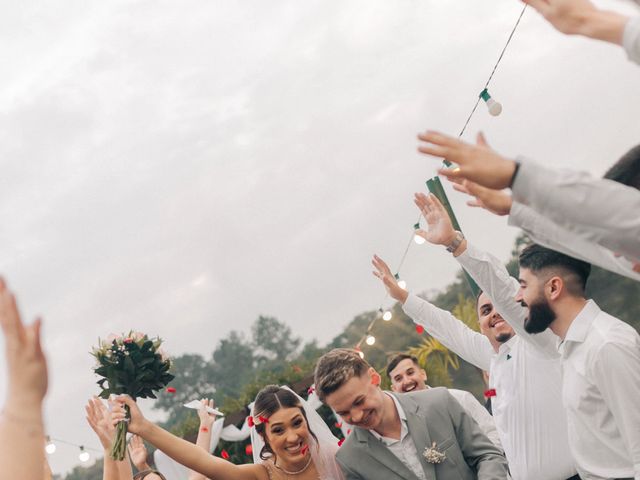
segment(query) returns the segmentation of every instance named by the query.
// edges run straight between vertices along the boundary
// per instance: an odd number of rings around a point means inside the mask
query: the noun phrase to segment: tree
[[[226,396],[237,396],[241,390],[243,385],[250,381],[254,377],[255,358],[252,344],[246,341],[243,335],[235,331],[231,331],[227,338],[221,340],[212,355],[212,379],[213,383],[216,387],[216,392],[219,398]]]
[[[259,316],[252,326],[252,341],[258,366],[265,365],[269,363],[273,366],[282,365],[294,355],[301,343],[301,338],[293,336],[291,328],[273,317]]]

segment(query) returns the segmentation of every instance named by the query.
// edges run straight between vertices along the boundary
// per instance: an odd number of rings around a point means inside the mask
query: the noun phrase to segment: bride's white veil
[[[325,422],[316,411],[307,402],[294,392],[288,386],[281,386],[281,388],[288,390],[297,397],[307,417],[309,430],[314,433],[317,438],[317,443],[311,435],[309,439],[309,446],[313,461],[320,476],[320,480],[344,480],[342,472],[335,459],[335,455],[338,448],[338,440],[333,434]],[[265,462],[260,458],[260,453],[265,444],[262,438],[255,428],[251,428],[251,439],[254,463],[261,463]],[[255,416],[254,406],[252,406],[250,416]]]

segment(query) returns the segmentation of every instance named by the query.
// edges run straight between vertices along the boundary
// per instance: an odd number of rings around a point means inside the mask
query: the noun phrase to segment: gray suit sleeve
[[[342,471],[344,475],[344,480],[365,480],[360,476],[356,473],[349,469],[349,467],[342,461],[341,460],[339,456],[336,456],[336,460]]]
[[[506,459],[501,452],[482,431],[478,424],[473,419],[450,394],[446,391],[448,411],[455,429],[460,449],[469,467],[476,472],[478,480],[492,480],[507,479],[508,471]]]

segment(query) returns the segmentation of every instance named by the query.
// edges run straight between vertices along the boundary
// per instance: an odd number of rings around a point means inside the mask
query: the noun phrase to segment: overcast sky
[[[370,257],[376,252],[397,266],[418,215],[411,198],[435,172],[438,161],[416,154],[416,133],[430,127],[457,134],[484,84],[522,6],[516,0],[382,1],[212,1],[4,2],[0,18],[0,224],[0,270],[17,294],[26,319],[42,313],[52,381],[46,406],[48,432],[55,437],[97,448],[98,441],[85,423],[82,405],[97,391],[88,352],[98,337],[132,328],[164,337],[171,353],[199,352],[207,357],[230,328],[245,331],[260,314],[274,315],[306,339],[331,340],[358,313],[378,307],[383,291],[371,274]],[[507,155],[525,154],[543,163],[584,169],[598,175],[638,140],[640,68],[628,62],[621,48],[557,34],[532,11],[527,11],[489,90],[504,105],[502,116],[493,119],[482,103],[464,138],[483,130],[494,147]],[[465,207],[461,194],[449,195],[465,232],[477,244],[506,260],[516,233],[504,220]],[[441,289],[454,278],[457,264],[439,248],[412,245],[402,275],[413,290]],[[77,449],[61,446],[50,460],[55,472],[64,472],[77,463]],[[0,399],[5,395],[6,372],[0,371]],[[616,8],[633,8],[627,3],[606,3]]]

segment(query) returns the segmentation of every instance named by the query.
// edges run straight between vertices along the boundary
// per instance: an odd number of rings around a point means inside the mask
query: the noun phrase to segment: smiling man
[[[315,371],[315,386],[318,397],[355,428],[338,451],[336,458],[347,479],[389,480],[478,479],[507,479],[507,465],[504,456],[454,398],[443,387],[397,395],[380,390],[381,376],[353,349],[335,349],[319,358]]]
[[[561,360],[556,347],[557,337],[550,331],[535,335],[530,334],[523,328],[527,310],[514,300],[519,288],[517,281],[509,275],[503,264],[492,256],[469,245],[461,233],[455,231],[443,206],[433,195],[416,194],[415,200],[429,226],[428,231],[419,231],[430,243],[444,246],[474,279],[484,291],[478,298],[477,313],[481,333],[472,330],[450,313],[399,287],[394,276],[382,259],[374,257],[375,274],[383,283],[391,297],[401,302],[407,315],[425,328],[428,333],[468,362],[489,373],[490,385],[496,396],[492,397],[493,417],[508,461],[511,475],[514,480],[560,480],[577,478],[567,432],[567,416],[562,404],[561,386],[562,382]]]
[[[419,365],[416,357],[408,354],[398,354],[389,361],[386,371],[391,383],[391,389],[397,393],[408,393],[406,392],[425,390],[431,388],[427,384],[427,372]],[[489,413],[471,393],[463,390],[451,389],[447,390],[460,404],[471,417],[476,421],[483,431],[496,446],[502,449],[500,441],[493,418]]]

